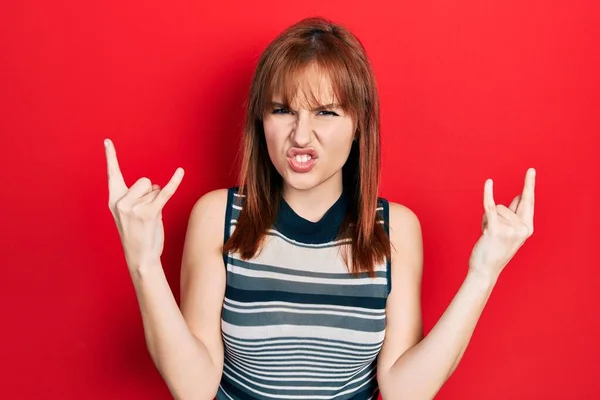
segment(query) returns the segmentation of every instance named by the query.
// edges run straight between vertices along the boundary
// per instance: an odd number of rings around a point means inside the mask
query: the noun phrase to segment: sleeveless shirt
[[[360,400],[377,399],[379,393],[376,376],[376,362],[385,334],[386,321],[385,306],[391,287],[389,259],[376,266],[374,279],[364,272],[357,277],[350,275],[339,250],[351,239],[335,240],[346,213],[348,201],[343,193],[318,222],[312,222],[301,217],[281,198],[275,222],[269,230],[258,255],[245,261],[236,253],[225,254],[226,288],[221,317],[222,336],[224,345],[224,368],[216,400],[262,400],[285,399]],[[229,188],[224,235],[225,242],[234,231],[245,197],[235,188]],[[377,205],[378,223],[382,223],[388,235],[389,205],[387,200],[379,197]]]

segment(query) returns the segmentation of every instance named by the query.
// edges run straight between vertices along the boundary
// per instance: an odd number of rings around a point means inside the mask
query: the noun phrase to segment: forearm
[[[220,377],[221,371],[213,362],[205,346],[191,332],[178,306],[170,288],[162,267],[158,261],[158,265],[147,265],[131,273],[142,317],[145,337],[149,352],[156,366],[175,398],[184,400],[191,399],[210,399],[214,398]]]
[[[467,276],[456,295],[440,319],[425,338],[398,358],[389,371],[380,372],[385,376],[381,385],[381,391],[384,398],[393,398],[417,400],[426,399],[432,399],[455,370],[467,347],[477,323],[497,280],[471,271]]]

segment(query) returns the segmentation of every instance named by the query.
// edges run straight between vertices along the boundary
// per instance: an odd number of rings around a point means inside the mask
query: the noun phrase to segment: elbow
[[[213,377],[200,377],[192,382],[188,381],[184,382],[175,380],[176,379],[169,380],[165,379],[168,389],[175,400],[214,400],[218,391],[220,379],[216,379]]]
[[[216,397],[221,379],[222,370],[220,369],[211,362],[201,365],[195,362],[184,365],[180,364],[176,365],[161,358],[152,356],[154,363],[158,371],[174,399],[179,400],[212,400]]]
[[[378,381],[380,393],[383,400],[393,399],[394,400],[433,400],[441,388],[435,388],[435,385],[429,384],[418,379],[408,379],[405,377],[401,377],[395,376],[390,379],[385,376],[378,377]]]
[[[380,389],[381,398],[384,400],[392,399],[397,400],[432,400],[436,397],[437,391],[431,395],[425,394],[419,391],[415,391],[406,388],[401,390],[396,390],[388,391]]]

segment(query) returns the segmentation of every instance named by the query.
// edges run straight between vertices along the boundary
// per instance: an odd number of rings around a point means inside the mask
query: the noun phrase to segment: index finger
[[[116,196],[122,196],[127,191],[127,187],[121,172],[117,158],[116,151],[115,147],[111,140],[107,138],[104,141],[107,166],[108,181],[109,187],[109,195]]]

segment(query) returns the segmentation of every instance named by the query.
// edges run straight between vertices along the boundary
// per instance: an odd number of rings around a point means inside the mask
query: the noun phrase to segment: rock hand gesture
[[[533,234],[534,200],[535,177],[536,173],[535,169],[529,168],[526,174],[522,194],[516,196],[508,207],[500,204],[496,205],[493,196],[493,183],[490,179],[485,182],[483,199],[484,211],[482,226],[483,234],[475,244],[469,262],[470,270],[483,273],[493,279],[497,279],[503,269],[526,240]]]
[[[182,168],[178,168],[166,186],[162,189],[145,177],[139,179],[128,189],[120,170],[114,145],[110,139],[105,139],[104,143],[105,147],[108,176],[109,199],[108,206],[115,220],[120,236],[128,266],[131,272],[137,270],[143,266],[152,264],[156,265],[160,260],[164,245],[164,229],[162,219],[162,210],[167,202],[175,192],[183,178],[184,172]]]

